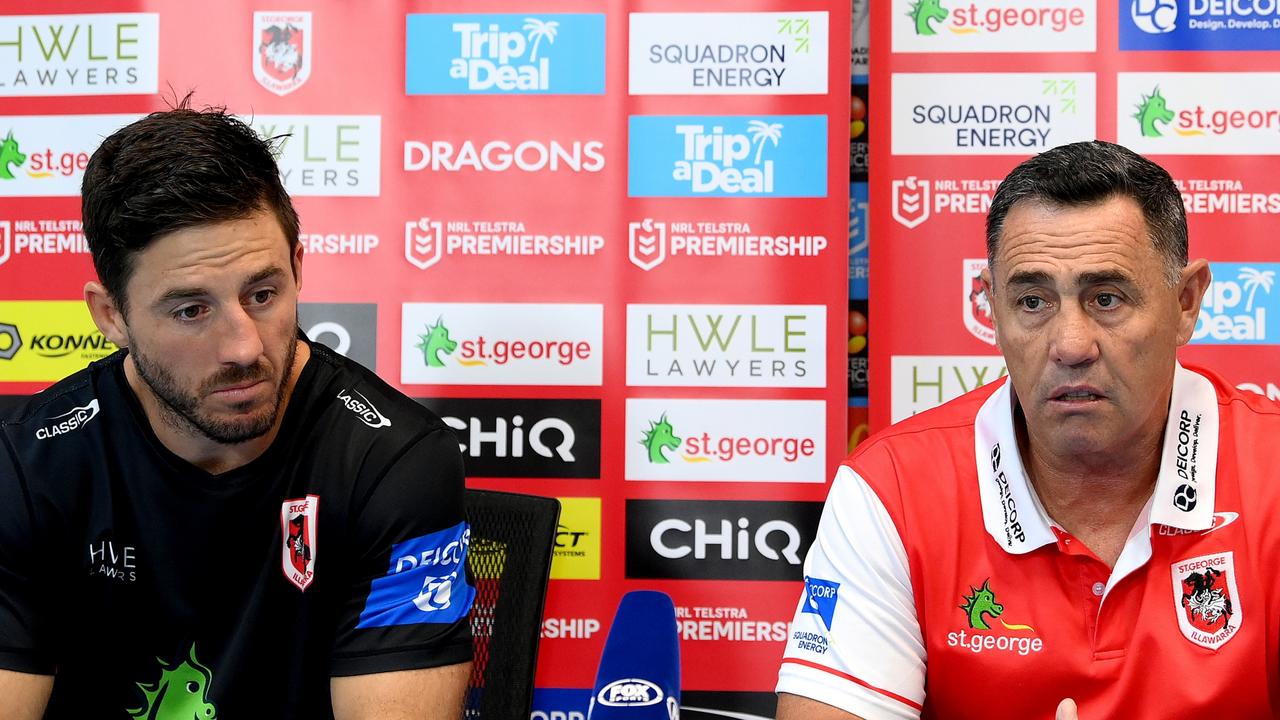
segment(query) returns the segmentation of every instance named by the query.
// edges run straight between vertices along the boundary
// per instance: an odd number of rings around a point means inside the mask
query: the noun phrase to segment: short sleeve
[[[331,667],[333,676],[356,675],[449,665],[471,660],[472,650],[468,613],[476,593],[465,568],[470,531],[464,520],[464,473],[457,440],[447,429],[438,429],[417,440],[395,458],[370,491],[367,500],[352,509],[350,586],[342,599]]]
[[[807,697],[871,720],[883,718],[919,719],[924,699],[925,651],[918,622],[905,546],[884,504],[862,477],[845,465],[840,468],[823,511],[817,536],[804,562],[805,587],[792,622],[776,691]]]
[[[40,602],[37,552],[38,544],[25,482],[13,457],[7,439],[0,433],[0,668],[28,673],[53,674],[54,662],[47,645],[47,632],[38,609],[48,605]]]

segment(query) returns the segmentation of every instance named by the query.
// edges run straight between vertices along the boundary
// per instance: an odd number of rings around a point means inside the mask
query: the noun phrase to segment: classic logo
[[[391,427],[391,421],[386,417],[362,394],[354,390],[344,389],[337,394],[337,399],[343,402],[344,406],[358,416],[363,423],[372,428]]]
[[[36,430],[35,435],[38,440],[46,440],[78,429],[82,427],[98,415],[99,411],[99,400],[94,398],[84,406],[74,408],[64,413],[48,418],[46,422]]]
[[[605,89],[605,16],[601,14],[545,14],[534,16],[519,14],[409,14],[406,20],[406,91],[407,95],[474,94],[603,94]]]
[[[630,13],[629,18],[629,92],[633,95],[726,95],[824,94],[827,90],[828,42],[828,13],[822,12],[704,13]]]
[[[626,402],[626,476],[628,480],[776,482],[824,482],[825,406],[821,401],[787,400],[693,400],[630,398]]]
[[[0,96],[14,97],[152,94],[156,92],[159,49],[159,13],[115,13],[107,14],[0,16]]]
[[[61,196],[78,196],[83,173],[92,152],[105,136],[142,116],[136,115],[103,115],[11,116],[4,119],[4,137],[0,144],[0,197]],[[0,56],[4,45],[0,44]]]
[[[726,257],[785,258],[816,257],[828,248],[827,237],[820,235],[767,235],[754,232],[750,224],[743,222],[678,221],[662,222],[649,217],[629,224],[629,260],[642,270],[651,270],[670,257],[711,258]]]
[[[470,528],[464,522],[446,529],[394,544],[391,549],[391,562],[386,575],[374,579],[356,628],[364,628],[429,623],[450,623],[466,616],[477,593],[467,580],[465,565],[471,533]]]
[[[1024,155],[1067,143],[1096,137],[1096,76],[1091,73],[1001,73],[979,74],[935,73],[895,73],[892,77],[892,152],[896,155]]]
[[[1005,376],[1008,372],[1002,356],[891,356],[891,422],[896,422],[941,404]]]
[[[630,116],[629,121],[628,190],[631,197],[826,197],[827,117],[812,115],[781,116]]]
[[[279,96],[289,94],[303,85],[310,78],[313,55],[311,51],[312,29],[311,12],[290,12],[268,11],[253,13],[253,67],[254,77],[260,85]]]
[[[909,229],[913,229],[928,219],[930,214],[930,184],[928,180],[921,180],[914,176],[909,176],[903,180],[893,180],[892,185],[892,201],[891,206],[893,219]]]
[[[373,115],[260,115],[241,118],[265,139],[283,136],[280,142],[277,163],[286,189],[292,196],[378,196],[380,192],[381,116]]]
[[[1213,279],[1205,294],[1192,338],[1194,344],[1242,344],[1269,345],[1280,344],[1280,294],[1272,294],[1280,264],[1272,263],[1211,263]]]
[[[1280,153],[1280,91],[1276,90],[1279,73],[1125,73],[1117,75],[1117,133],[1119,142],[1139,152],[1156,154],[1273,155]]]
[[[315,576],[315,567],[317,552],[317,524],[319,496],[310,494],[303,498],[286,500],[281,504],[281,524],[282,538],[281,559],[282,569],[287,580],[304,592],[313,581]]]
[[[525,399],[421,398],[417,401],[431,410],[456,431],[465,460],[469,477],[587,478],[600,478],[600,401],[596,399]]]
[[[554,540],[550,578],[557,579],[595,580],[600,579],[601,555],[601,499],[596,497],[560,497],[561,513]]]
[[[603,705],[613,707],[638,707],[654,705],[662,702],[665,696],[661,688],[650,681],[639,678],[626,678],[614,681],[603,687],[598,694],[596,700]]]
[[[651,218],[645,218],[641,222],[629,222],[629,258],[633,264],[647,271],[652,269],[663,262],[667,258],[666,223],[656,222]]]
[[[590,234],[558,233],[549,234],[530,232],[523,221],[451,220],[443,222],[424,217],[418,220],[406,222],[405,241],[405,258],[418,269],[425,269],[437,263],[445,255],[514,257],[533,256],[554,257],[577,256],[594,256],[603,249],[605,242],[603,236]]]
[[[1215,650],[1230,640],[1242,625],[1244,618],[1234,567],[1234,552],[1228,551],[1175,562],[1171,566],[1173,597],[1176,607],[1179,627],[1185,637],[1196,645]]]
[[[961,4],[948,0],[893,0],[893,52],[1093,52],[1096,48],[1096,3],[1082,0],[970,0]]]
[[[823,387],[826,382],[826,306],[813,305],[653,305],[627,304],[627,385],[637,386],[746,387]]]
[[[595,173],[604,169],[607,160],[603,154],[604,142],[597,140],[575,140],[568,143],[531,139],[514,142],[503,140],[492,140],[478,145],[471,140],[465,140],[459,145],[446,141],[405,140],[404,145],[403,169],[407,172],[432,171],[459,172],[469,170],[480,172],[504,172],[513,169],[528,173],[565,171]]]
[[[814,541],[823,503],[817,502],[627,500],[626,506],[626,578],[790,580],[801,580],[802,552]]]
[[[1280,50],[1280,40],[1276,36],[1275,28],[1280,27],[1280,7],[1271,0],[1133,0],[1120,3],[1119,37],[1121,50],[1190,51]]]
[[[801,610],[802,614],[814,614],[819,616],[828,631],[833,630],[833,617],[838,601],[838,591],[841,583],[807,576],[804,577],[805,587]]]
[[[406,384],[423,383],[541,385],[599,385],[602,377],[601,353],[603,314],[601,305],[579,304],[512,304],[404,303],[402,317],[401,381]]]
[[[963,302],[965,327],[975,337],[988,344],[996,345],[996,338],[993,315],[990,300],[981,282],[981,273],[987,266],[987,259],[963,259],[963,286],[964,298]]]
[[[987,578],[979,588],[970,587],[968,594],[963,595],[960,608],[965,614],[969,629],[949,632],[947,638],[948,646],[963,648],[975,653],[991,651],[1016,653],[1023,656],[1042,651],[1044,643],[1040,637],[1014,636],[985,632],[993,629],[990,623],[998,620],[1006,631],[1035,633],[1034,627],[1023,624],[1010,624],[1001,619],[1006,608],[998,602]],[[974,630],[984,632],[970,632]]]

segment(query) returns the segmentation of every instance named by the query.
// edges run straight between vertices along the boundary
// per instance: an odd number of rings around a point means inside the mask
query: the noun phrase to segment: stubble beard
[[[260,362],[248,367],[236,366],[225,368],[203,382],[194,394],[186,392],[166,367],[149,359],[130,336],[129,352],[138,375],[159,401],[162,420],[173,429],[184,434],[204,437],[220,444],[233,445],[261,437],[275,426],[295,360],[297,345],[296,326],[288,341],[282,371],[270,407],[261,412],[232,419],[218,419],[200,409],[201,399],[217,389],[257,380],[271,381],[272,377],[270,366]]]

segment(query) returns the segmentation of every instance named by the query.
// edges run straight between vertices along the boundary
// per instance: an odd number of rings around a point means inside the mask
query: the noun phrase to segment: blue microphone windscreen
[[[673,601],[663,592],[641,590],[627,593],[620,602],[603,649],[587,720],[677,720],[679,709],[680,667],[679,638]]]

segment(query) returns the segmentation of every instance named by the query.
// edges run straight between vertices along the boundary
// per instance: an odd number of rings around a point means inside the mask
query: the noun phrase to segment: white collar
[[[1206,530],[1213,525],[1219,421],[1216,392],[1210,380],[1179,365],[1175,369],[1173,388],[1161,455],[1161,464],[1153,497],[1138,523],[1145,526],[1160,524],[1188,530]],[[1030,484],[1019,454],[1015,431],[1011,382],[1007,381],[983,403],[975,418],[975,449],[980,500],[986,529],[1000,547],[1012,554],[1024,554],[1058,540],[1052,528],[1061,528],[1048,517]]]

